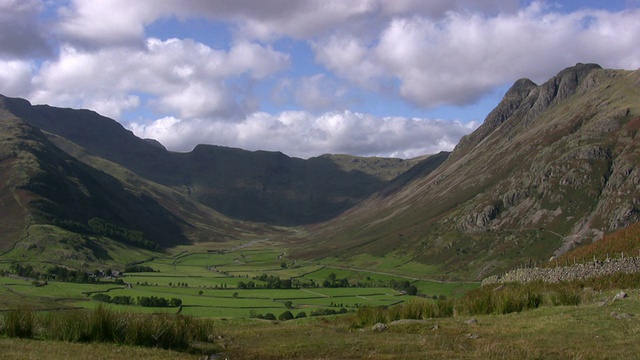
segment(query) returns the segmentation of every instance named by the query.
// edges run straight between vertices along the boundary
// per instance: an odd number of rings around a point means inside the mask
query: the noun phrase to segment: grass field
[[[408,282],[417,287],[422,295],[452,297],[478,285],[476,284],[440,283],[386,273],[355,269],[340,268],[333,265],[308,262],[299,262],[286,257],[286,252],[271,245],[258,242],[250,246],[239,246],[236,250],[194,252],[184,249],[162,256],[145,256],[148,261],[138,261],[139,265],[151,267],[154,271],[130,273],[121,278],[127,285],[117,284],[110,280],[101,279],[99,283],[91,284],[51,281],[45,286],[34,286],[31,279],[22,279],[14,277],[0,277],[0,311],[20,305],[43,309],[54,308],[94,308],[100,303],[90,298],[93,294],[101,292],[111,296],[149,297],[178,298],[182,300],[181,313],[201,317],[248,317],[253,314],[271,313],[276,316],[288,310],[295,314],[303,311],[307,313],[322,309],[329,309],[353,311],[362,306],[390,306],[407,301],[412,297],[389,287],[390,282]],[[290,289],[265,289],[266,282],[253,278],[264,275],[316,285]],[[135,305],[109,305],[113,309],[146,313],[177,312],[178,308],[146,308]],[[338,288],[320,286],[327,279],[346,280],[353,286]],[[239,282],[254,282],[255,289],[238,289]],[[10,268],[8,262],[3,268]]]

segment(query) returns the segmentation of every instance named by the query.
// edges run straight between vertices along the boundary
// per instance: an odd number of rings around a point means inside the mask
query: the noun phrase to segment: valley
[[[247,150],[202,144],[187,152],[171,152],[155,141],[139,138],[113,120],[92,111],[34,105],[23,99],[0,96],[0,273],[0,352],[13,354],[20,346],[38,354],[32,339],[49,343],[58,359],[66,356],[58,341],[68,342],[81,354],[109,342],[115,344],[112,358],[130,357],[331,358],[394,358],[400,352],[411,358],[577,358],[624,358],[637,353],[640,274],[617,272],[593,278],[576,277],[556,284],[545,280],[480,283],[525,266],[566,272],[562,265],[639,254],[640,186],[640,71],[614,70],[581,63],[563,70],[540,86],[527,79],[517,80],[477,130],[462,139],[453,151],[402,159],[327,154],[303,160],[277,152]],[[135,356],[137,345],[154,348]]]

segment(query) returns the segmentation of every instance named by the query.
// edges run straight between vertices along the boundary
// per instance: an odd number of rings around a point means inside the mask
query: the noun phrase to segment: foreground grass
[[[76,359],[112,360],[151,359],[166,360],[173,359],[179,360],[186,359],[198,359],[198,356],[169,350],[156,349],[128,346],[120,346],[109,344],[96,343],[86,344],[73,343],[54,341],[46,341],[27,339],[16,339],[0,338],[0,353],[3,359],[48,359],[53,360]]]
[[[629,298],[613,301],[614,291],[600,292],[590,303],[577,306],[545,306],[532,310],[502,315],[474,315],[475,322],[468,324],[471,315],[458,315],[442,318],[432,318],[402,325],[389,324],[388,330],[380,331],[372,330],[371,326],[358,326],[356,315],[302,319],[283,322],[242,319],[210,319],[210,324],[215,333],[212,351],[221,358],[240,359],[416,359],[432,358],[475,359],[613,359],[637,358],[640,351],[640,303],[638,290],[627,291]],[[45,351],[48,359],[75,358],[121,359],[120,354],[126,354],[130,358],[199,358],[195,355],[118,345],[92,344],[73,344],[55,341],[30,341],[18,339],[0,339],[0,351],[6,359],[37,358]],[[635,314],[624,318],[617,318],[611,314]],[[66,346],[77,350],[66,351]]]
[[[214,337],[212,323],[208,320],[179,315],[159,314],[155,315],[139,314],[112,311],[103,307],[99,307],[92,311],[62,311],[38,312],[24,308],[13,309],[0,316],[0,334],[8,337],[76,342],[100,342],[188,351],[198,350],[196,344],[208,345]]]

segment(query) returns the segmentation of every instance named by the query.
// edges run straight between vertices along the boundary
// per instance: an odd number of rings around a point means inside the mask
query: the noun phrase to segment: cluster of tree
[[[143,232],[139,231],[122,228],[106,221],[100,218],[93,218],[88,221],[88,227],[93,233],[111,238],[115,240],[135,246],[153,250],[159,250],[159,246],[146,238]]]
[[[87,283],[93,283],[98,281],[98,278],[87,273],[83,271],[79,271],[59,266],[54,266],[54,267],[47,269],[46,279],[54,279],[60,281],[66,282]],[[94,275],[100,274],[100,270],[95,270]]]
[[[315,288],[319,287],[319,284],[315,283],[315,281],[311,279],[312,280],[306,281],[302,281],[299,279],[292,279],[292,287],[295,288]]]
[[[401,281],[391,280],[389,283],[389,287],[390,287],[398,291],[400,291],[404,292],[409,295],[417,295],[418,291],[417,286],[413,285],[408,281]]]
[[[130,296],[124,296],[120,295],[112,297],[106,294],[102,293],[98,293],[92,296],[94,300],[103,302],[116,304],[121,305],[133,305],[135,304],[135,300]]]
[[[142,296],[144,297],[138,297],[137,300],[138,305],[146,307],[178,307],[182,305],[182,300],[178,298],[174,298],[168,299],[161,297],[152,296],[150,297]]]
[[[37,278],[39,278],[41,274],[37,271],[30,265],[22,265],[19,263],[14,263],[11,267],[11,271],[15,274],[22,277]]]
[[[174,286],[181,287],[185,287],[185,288],[189,287],[188,283],[184,282],[180,282],[176,283],[169,282],[168,284],[170,287]]]
[[[322,286],[328,288],[335,288],[350,287],[349,281],[346,278],[338,279],[335,273],[331,273],[326,280],[323,281]]]
[[[254,280],[262,281],[265,284],[256,284],[253,280],[246,283],[242,281],[238,282],[238,289],[252,289],[256,288],[277,289],[292,289],[292,283],[291,279],[281,279],[277,276],[263,274],[254,278]]]
[[[124,272],[127,273],[147,272],[155,272],[156,270],[149,266],[141,265],[127,265],[125,268]]]
[[[288,310],[284,312],[277,317],[272,313],[260,314],[254,313],[256,312],[252,310],[250,313],[250,317],[259,319],[268,320],[276,320],[285,321],[293,319],[305,318],[308,315],[304,311],[300,312],[295,316]]]
[[[349,311],[345,308],[342,308],[338,310],[330,309],[321,309],[315,310],[310,313],[310,316],[325,316],[343,314],[345,314]]]

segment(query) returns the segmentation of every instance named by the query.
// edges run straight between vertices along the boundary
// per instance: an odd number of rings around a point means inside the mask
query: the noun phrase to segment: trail
[[[13,251],[18,243],[26,239],[30,236],[29,229],[29,227],[32,225],[30,224],[26,227],[25,231],[25,235],[21,238],[14,242],[10,249],[4,252],[0,253],[0,257],[5,255]]]

